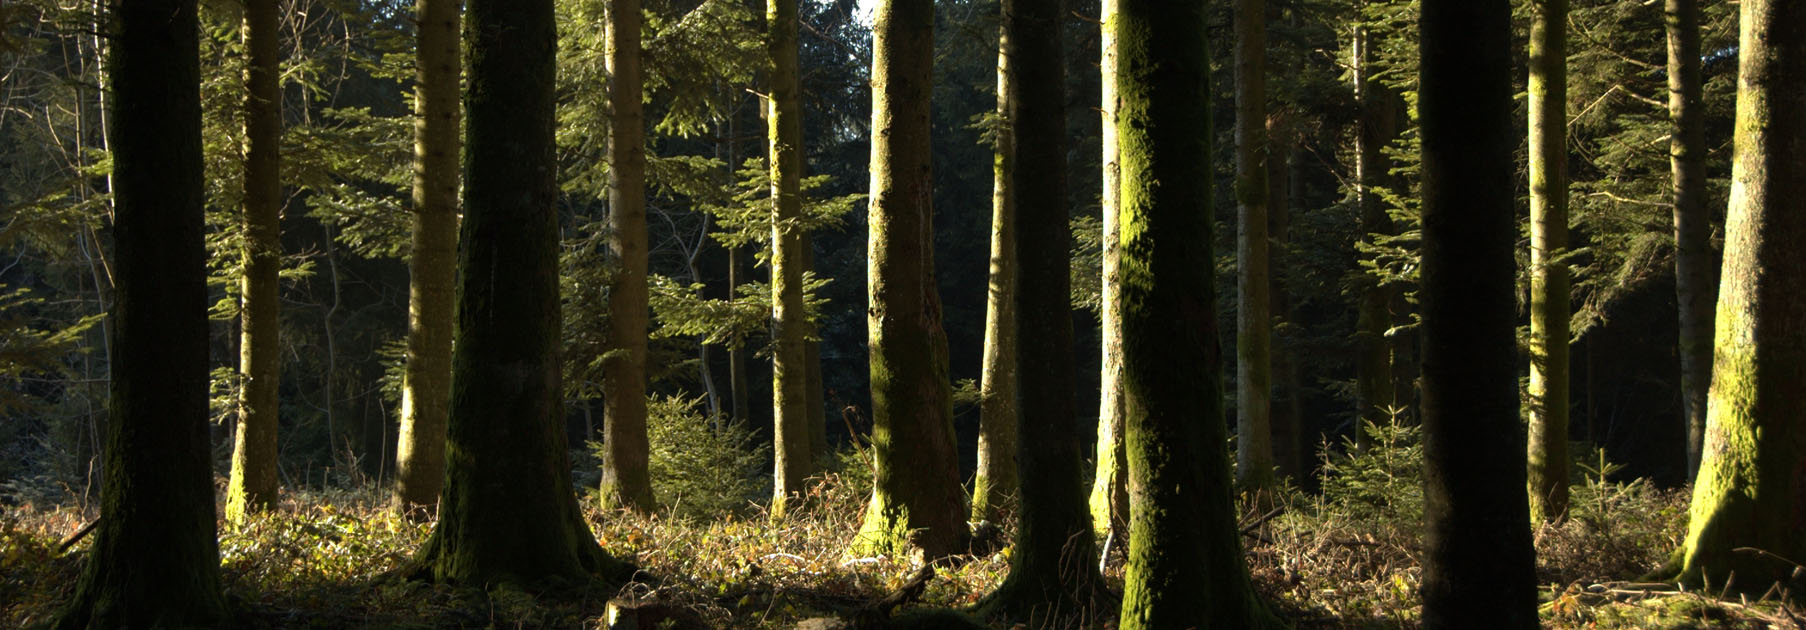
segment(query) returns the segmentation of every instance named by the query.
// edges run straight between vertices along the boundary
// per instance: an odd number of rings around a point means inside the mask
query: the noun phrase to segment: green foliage
[[[701,400],[676,396],[653,396],[648,399],[647,420],[650,455],[648,467],[654,491],[672,515],[683,518],[707,520],[729,514],[745,513],[770,487],[764,470],[770,458],[769,445],[761,443],[744,421],[708,415],[697,408]],[[602,457],[602,443],[591,441],[589,445],[595,457]]]
[[[738,172],[739,179],[728,202],[704,203],[700,208],[714,217],[720,229],[711,236],[727,248],[756,245],[754,257],[761,264],[766,264],[770,256],[770,242],[774,228],[809,233],[838,229],[842,223],[842,217],[857,207],[865,198],[865,194],[852,194],[823,198],[816,193],[831,183],[831,175],[818,175],[801,178],[800,191],[803,198],[801,215],[793,221],[780,225],[774,223],[769,172],[764,158],[748,158]]]
[[[1420,427],[1389,421],[1385,423],[1366,422],[1361,429],[1369,437],[1369,446],[1363,451],[1356,447],[1355,440],[1344,436],[1341,451],[1325,448],[1323,455],[1322,492],[1326,509],[1356,520],[1406,527],[1421,521],[1423,510],[1422,480],[1423,452]]]

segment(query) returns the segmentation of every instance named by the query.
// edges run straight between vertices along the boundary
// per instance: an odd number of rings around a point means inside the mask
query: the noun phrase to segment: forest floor
[[[634,559],[656,582],[630,584],[617,591],[538,596],[513,590],[473,591],[385,578],[425,537],[432,526],[400,520],[382,509],[383,497],[372,490],[289,493],[278,509],[235,532],[221,527],[222,574],[235,615],[230,626],[251,628],[444,627],[602,628],[607,600],[618,598],[689,610],[711,628],[793,628],[801,619],[844,614],[895,591],[912,571],[906,560],[846,557],[843,548],[856,530],[865,499],[858,485],[830,475],[817,485],[808,514],[772,524],[759,511],[704,523],[666,516],[589,512],[596,536],[610,553]],[[1296,628],[1409,628],[1417,626],[1418,539],[1411,498],[1373,495],[1400,481],[1377,476],[1363,485],[1326,487],[1323,493],[1281,492],[1281,510],[1244,516],[1246,549],[1257,588],[1271,605]],[[1660,561],[1684,534],[1685,496],[1641,483],[1594,482],[1576,486],[1573,519],[1537,530],[1542,619],[1549,628],[1799,628],[1804,612],[1768,602],[1721,598],[1632,581]],[[59,552],[59,546],[95,515],[78,507],[17,505],[0,508],[0,626],[43,626],[72,591],[90,539]],[[964,558],[942,567],[910,608],[968,607],[1001,582],[1008,568],[1007,551]],[[1120,592],[1123,560],[1119,549],[1110,551],[1104,573],[1113,591]]]

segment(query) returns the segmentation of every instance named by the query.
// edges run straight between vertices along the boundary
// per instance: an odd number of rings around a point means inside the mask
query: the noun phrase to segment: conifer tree
[[[198,13],[194,0],[119,0],[110,4],[113,32],[109,63],[112,121],[109,141],[113,154],[115,301],[112,312],[111,386],[99,520],[93,544],[72,598],[56,623],[60,628],[191,627],[214,624],[223,614],[208,428],[208,330],[204,232]]]

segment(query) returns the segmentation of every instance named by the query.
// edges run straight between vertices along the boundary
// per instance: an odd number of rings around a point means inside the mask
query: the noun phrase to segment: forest
[[[1802,629],[1806,612],[1806,254],[1806,136],[1806,2],[1762,0],[7,0],[0,11],[0,625],[25,628],[1169,629],[1392,628]]]

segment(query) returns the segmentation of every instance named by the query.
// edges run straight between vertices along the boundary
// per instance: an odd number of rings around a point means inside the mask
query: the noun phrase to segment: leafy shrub
[[[761,444],[745,422],[706,414],[698,408],[701,399],[676,396],[653,396],[648,399],[647,411],[650,452],[648,468],[655,497],[675,515],[687,518],[705,519],[745,511],[769,490],[769,477],[764,470],[769,460],[769,445]],[[601,443],[591,441],[591,450],[599,458],[604,455]]]

